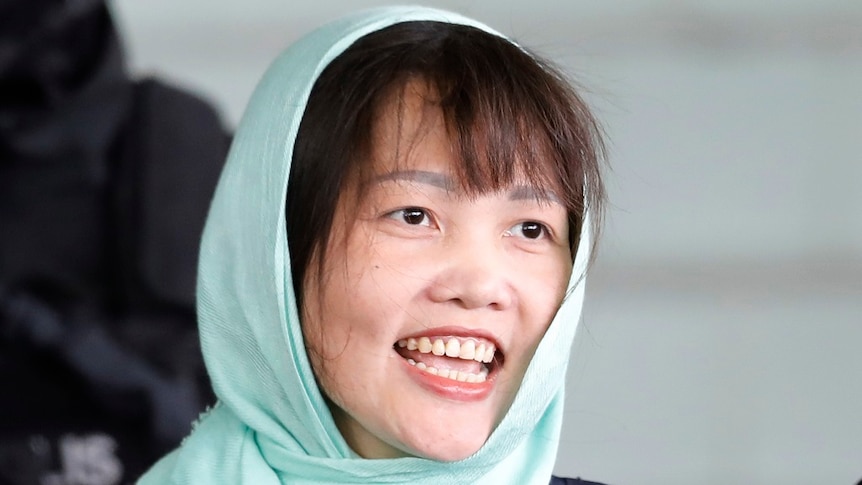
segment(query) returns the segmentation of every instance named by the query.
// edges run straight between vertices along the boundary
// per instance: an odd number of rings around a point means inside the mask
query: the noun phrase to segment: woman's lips
[[[400,339],[392,347],[404,360],[408,366],[408,373],[424,387],[443,397],[456,400],[475,400],[482,399],[492,390],[494,378],[502,365],[502,352],[498,351],[495,341],[479,332],[453,328],[438,328]]]

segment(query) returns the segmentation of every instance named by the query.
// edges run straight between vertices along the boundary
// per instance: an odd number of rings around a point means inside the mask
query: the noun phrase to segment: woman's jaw
[[[387,403],[380,404],[390,422],[378,431],[373,421],[366,421],[367,416],[348,414],[349,403],[339,404],[341,395],[328,402],[342,434],[357,454],[366,458],[389,458],[416,456],[441,461],[457,461],[468,457],[480,449],[504,415],[516,390],[512,388],[513,380],[519,382],[522,374],[514,376],[506,372],[504,355],[496,338],[486,336],[487,331],[448,326],[424,330],[399,339],[390,349],[395,358],[387,359],[393,393]]]

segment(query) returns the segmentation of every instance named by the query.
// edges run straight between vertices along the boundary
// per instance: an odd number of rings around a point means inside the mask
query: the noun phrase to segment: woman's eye
[[[405,208],[392,212],[388,216],[395,219],[399,219],[409,225],[415,225],[430,226],[431,222],[430,218],[426,210],[419,208]]]
[[[517,236],[533,240],[547,237],[549,233],[545,225],[534,221],[527,221],[516,224],[505,233],[510,236]]]

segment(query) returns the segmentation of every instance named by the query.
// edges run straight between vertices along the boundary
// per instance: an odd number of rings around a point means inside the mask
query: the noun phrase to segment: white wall
[[[567,2],[433,1],[422,2],[475,16],[558,60],[586,86],[611,139],[609,185],[612,204],[600,260],[591,277],[584,327],[576,343],[570,376],[565,437],[557,469],[560,473],[622,484],[851,484],[862,478],[862,117],[862,3],[855,1],[685,1]],[[317,25],[348,10],[387,2],[351,1],[115,1],[135,72],[155,72],[202,92],[221,105],[229,123],[235,123],[258,77],[282,47]]]

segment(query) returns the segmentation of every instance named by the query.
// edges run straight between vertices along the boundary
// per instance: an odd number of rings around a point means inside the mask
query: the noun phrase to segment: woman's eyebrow
[[[425,184],[440,188],[447,191],[451,191],[455,186],[452,180],[448,175],[436,172],[417,170],[397,170],[374,177],[372,183],[377,183],[385,181],[405,181]]]
[[[509,200],[535,200],[545,202],[551,202],[561,204],[560,198],[552,190],[538,189],[531,186],[519,185],[512,188],[509,193]]]
[[[452,191],[455,185],[451,177],[443,173],[420,170],[397,170],[376,176],[372,179],[372,183],[378,183],[386,181],[404,181],[413,182],[430,185],[448,191]],[[517,201],[520,200],[533,200],[551,203],[561,203],[560,198],[551,190],[540,189],[532,186],[524,185],[516,185],[509,192],[509,200]]]

